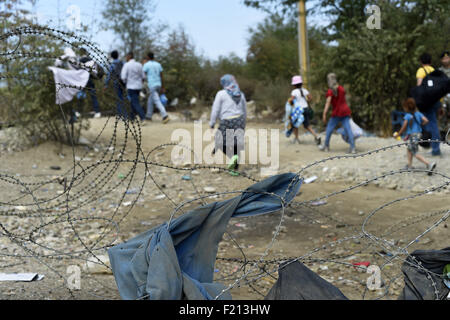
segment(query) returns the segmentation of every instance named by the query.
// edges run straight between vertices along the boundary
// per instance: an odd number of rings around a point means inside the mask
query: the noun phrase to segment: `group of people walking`
[[[322,120],[326,127],[326,136],[323,144],[315,131],[310,126],[311,110],[309,103],[313,100],[308,91],[302,87],[302,79],[299,75],[292,78],[291,84],[294,88],[286,105],[285,124],[287,137],[292,131],[295,135],[294,142],[299,142],[298,135],[298,128],[302,122],[306,130],[312,133],[321,151],[329,151],[331,135],[339,123],[342,125],[341,132],[350,146],[349,153],[356,154],[355,141],[356,137],[354,127],[359,128],[351,118],[351,111],[347,103],[345,89],[337,81],[335,73],[329,73],[327,77],[328,89],[326,93],[326,101],[322,116]],[[414,157],[426,165],[430,175],[436,167],[436,162],[430,162],[418,153],[422,130],[427,130],[431,135],[431,156],[441,156],[440,145],[441,136],[438,124],[438,117],[448,119],[450,103],[450,93],[443,99],[429,106],[421,114],[414,99],[410,97],[404,100],[403,107],[405,113],[402,126],[399,132],[394,133],[394,137],[404,136],[404,140],[408,141],[407,152],[407,164],[404,169],[412,169],[412,161]],[[431,55],[425,53],[420,58],[421,66],[416,72],[417,86],[421,86],[424,78],[435,70],[431,64]],[[446,51],[441,54],[442,67],[438,69],[450,77],[450,53]],[[331,105],[332,109],[331,116],[327,122],[327,116]]]
[[[169,122],[169,117],[159,95],[164,93],[164,86],[163,69],[160,63],[154,60],[154,52],[149,52],[144,59],[142,64],[136,61],[131,51],[126,56],[126,63],[122,62],[117,51],[113,51],[111,55],[112,61],[104,83],[105,91],[111,82],[117,97],[117,112],[121,117],[135,119],[137,114],[142,122],[152,120],[154,105],[159,109],[164,123]],[[292,90],[286,106],[285,123],[287,136],[294,132],[294,143],[299,142],[298,130],[301,124],[313,135],[315,142],[322,151],[330,151],[330,141],[332,134],[338,125],[343,126],[339,130],[350,147],[348,153],[356,154],[355,141],[361,134],[362,130],[351,120],[351,110],[346,101],[346,92],[343,86],[338,83],[336,74],[330,72],[327,76],[328,89],[326,93],[326,100],[322,116],[322,120],[326,127],[325,139],[323,143],[321,138],[311,126],[311,122],[314,112],[310,105],[313,99],[309,91],[303,87],[303,78],[296,74],[291,80]],[[239,155],[244,149],[244,132],[246,124],[246,99],[234,76],[230,74],[226,74],[219,79],[222,89],[218,91],[213,102],[209,126],[213,129],[219,120],[219,126],[215,136],[215,147],[212,154],[220,150],[231,159],[228,168],[233,175],[238,174],[235,170],[239,167]],[[443,105],[439,101],[422,112],[419,111],[413,98],[409,98],[404,101],[403,106],[405,113],[402,126],[399,132],[394,133],[394,137],[405,135],[404,140],[408,141],[406,169],[411,169],[413,157],[424,163],[431,174],[436,166],[436,162],[429,162],[417,152],[423,127],[431,133],[432,156],[440,156],[440,134],[438,126],[438,115],[448,116],[450,103],[448,94],[443,100]],[[421,66],[416,72],[417,86],[422,85],[423,79],[435,70],[431,64],[431,56],[425,53],[420,58]],[[90,74],[86,86],[90,93],[96,118],[100,113],[92,78]],[[442,66],[440,70],[450,77],[450,55],[447,51],[441,54]],[[149,93],[146,113],[140,103],[140,95],[145,83],[148,85]],[[124,88],[131,105],[131,112],[129,116],[124,107]],[[80,60],[81,63],[87,64],[90,60],[85,51]],[[331,117],[327,117],[331,106]]]
[[[126,56],[126,64],[119,60],[119,55],[116,50],[111,53],[112,62],[105,81],[104,89],[108,88],[110,82],[112,81],[117,97],[117,114],[127,118],[128,116],[123,104],[124,100],[123,88],[126,88],[127,96],[129,98],[131,107],[130,115],[130,119],[135,119],[137,114],[143,124],[146,120],[151,121],[153,115],[155,105],[161,113],[163,123],[167,123],[170,120],[166,110],[161,100],[160,94],[164,94],[163,77],[163,69],[160,63],[154,60],[154,52],[149,52],[144,59],[142,64],[135,60],[133,52],[129,52]],[[149,91],[149,95],[147,103],[147,108],[146,113],[140,103],[140,94],[143,88],[146,81]]]
[[[288,130],[291,128],[295,135],[294,142],[300,142],[298,136],[298,128],[302,123],[304,128],[312,134],[320,150],[329,152],[329,148],[331,136],[336,127],[341,123],[345,132],[346,140],[350,145],[349,153],[356,153],[355,144],[355,138],[351,126],[351,111],[346,101],[345,90],[337,81],[336,75],[333,73],[327,74],[328,89],[326,96],[326,102],[322,117],[323,123],[327,125],[325,141],[321,145],[321,139],[312,127],[310,123],[313,113],[309,104],[312,100],[311,94],[303,86],[303,81],[301,76],[297,75],[292,78],[291,83],[293,87],[290,97],[286,106],[285,125]],[[292,122],[292,113],[296,114],[296,108],[302,115],[302,121]],[[327,116],[331,105],[332,108],[331,117],[327,122]]]
[[[403,132],[407,134],[404,139],[408,141],[407,152],[407,164],[404,169],[412,169],[412,163],[413,157],[425,164],[427,169],[429,170],[428,174],[431,175],[436,166],[436,162],[428,162],[422,155],[418,154],[419,144],[423,130],[427,130],[431,136],[431,156],[436,157],[441,156],[440,144],[441,136],[439,128],[439,117],[448,119],[450,103],[448,93],[443,99],[425,107],[423,113],[419,111],[415,100],[409,96],[403,103],[403,108],[405,112],[403,120],[403,124],[399,132],[394,133],[394,137],[401,136]],[[421,67],[416,71],[417,86],[421,86],[425,78],[435,70],[431,64],[433,59],[429,53],[423,53],[420,58]],[[450,52],[444,51],[440,56],[442,65],[439,69],[448,77],[450,77]]]

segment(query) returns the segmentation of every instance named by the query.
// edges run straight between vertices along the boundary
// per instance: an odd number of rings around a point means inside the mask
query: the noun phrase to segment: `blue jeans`
[[[88,91],[92,101],[93,107],[94,112],[99,113],[100,111],[99,105],[96,94],[95,86],[91,78],[90,77],[85,87]]]
[[[117,97],[117,115],[124,117],[122,118],[127,118],[127,113],[124,107],[124,101],[123,92],[123,88],[118,84],[114,83],[114,89],[116,93]]]
[[[440,108],[441,108],[441,104],[439,100],[437,103],[436,103],[430,108],[425,112],[423,112],[424,116],[430,121],[424,127],[426,128],[425,129],[431,133],[431,139],[434,140],[439,140],[441,139],[438,125],[437,117],[437,113]],[[440,142],[432,142],[431,145],[432,151],[432,155],[439,155],[441,154],[440,147]]]
[[[150,94],[148,99],[147,108],[146,119],[151,119],[153,114],[154,108],[154,103],[160,112],[163,118],[167,116],[167,113],[160,99],[159,93],[160,87],[152,87],[154,88],[149,88],[150,90]]]
[[[326,132],[325,146],[329,148],[329,144],[331,136],[331,135],[336,127],[341,122],[348,138],[348,144],[349,142],[351,148],[355,148],[355,146],[353,134],[350,125],[350,119],[349,115],[344,117],[331,117],[327,125]]]
[[[141,119],[142,120],[146,119],[145,118],[145,114],[140,104],[139,99],[140,90],[127,89],[129,90],[127,90],[131,105],[131,118],[133,121],[137,113]]]

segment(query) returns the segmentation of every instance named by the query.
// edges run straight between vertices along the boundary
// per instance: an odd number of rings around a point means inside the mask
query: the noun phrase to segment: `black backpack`
[[[124,64],[122,60],[118,60],[120,61],[117,63],[113,63],[113,72],[111,75],[113,80],[115,80],[117,79],[121,85],[125,86],[125,83],[122,81],[121,76],[121,72],[123,68]]]
[[[85,56],[79,59],[82,64],[86,64],[88,62],[93,61],[93,66],[94,67],[87,67],[91,77],[95,79],[102,79],[105,74],[105,73],[102,67],[95,61],[91,58],[87,56]]]
[[[410,96],[415,100],[417,106],[421,112],[426,112],[436,103],[443,97],[450,93],[450,80],[445,73],[439,70],[436,70],[430,73],[427,73],[425,67],[424,69],[427,75],[423,80],[421,85],[416,87],[412,88],[410,92]]]
[[[102,66],[96,62],[95,63],[95,68],[97,72],[94,76],[96,79],[101,79],[103,78],[105,74],[104,70]]]

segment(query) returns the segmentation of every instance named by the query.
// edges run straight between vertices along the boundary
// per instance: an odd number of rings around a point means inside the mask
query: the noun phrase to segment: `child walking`
[[[414,98],[407,98],[403,104],[403,108],[406,113],[404,117],[404,121],[402,126],[399,132],[394,133],[394,137],[400,136],[405,131],[408,139],[407,154],[408,163],[405,169],[412,169],[412,164],[413,156],[420,161],[425,164],[428,170],[429,170],[428,175],[432,175],[433,170],[436,168],[436,163],[434,162],[430,164],[422,155],[417,154],[419,146],[420,135],[422,131],[421,125],[426,125],[429,121],[422,113],[418,111]]]
[[[288,102],[292,107],[294,111],[295,109],[294,104],[298,104],[302,108],[303,120],[303,124],[304,128],[310,132],[313,136],[317,145],[321,145],[321,139],[311,126],[310,122],[312,119],[313,111],[309,105],[312,100],[312,95],[303,86],[303,81],[301,76],[297,75],[292,77],[291,82],[293,89],[291,93],[291,97],[289,98]],[[300,143],[298,136],[298,127],[295,127],[293,130],[295,136],[294,143],[296,142]]]

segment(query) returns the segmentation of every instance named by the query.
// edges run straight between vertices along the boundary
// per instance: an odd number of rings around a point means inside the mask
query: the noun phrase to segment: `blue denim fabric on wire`
[[[224,285],[213,281],[214,275],[214,267],[219,243],[222,239],[230,218],[235,217],[253,216],[277,211],[288,204],[297,195],[303,180],[292,173],[286,173],[268,178],[247,188],[245,192],[231,199],[206,205],[192,210],[171,221],[170,225],[166,223],[147,231],[124,243],[115,246],[108,250],[111,265],[121,298],[128,299],[176,300],[185,299],[214,299],[224,289]],[[223,299],[231,299],[231,295],[227,292],[219,298]],[[280,198],[266,193],[272,193],[284,198]]]

